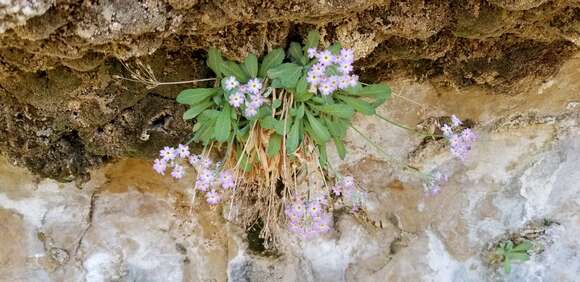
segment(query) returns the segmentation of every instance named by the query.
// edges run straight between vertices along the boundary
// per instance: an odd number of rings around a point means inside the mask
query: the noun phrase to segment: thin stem
[[[335,177],[339,178],[343,176],[335,169],[334,168],[331,163],[332,162],[327,162],[327,164],[330,169],[335,176]]]
[[[431,134],[414,129],[407,126],[393,121],[377,113],[375,113],[375,117],[376,116],[380,119],[400,128],[414,132],[425,137],[429,137],[433,138],[438,137],[442,137],[444,136],[440,135]]]
[[[384,151],[381,147],[376,144],[360,131],[360,130],[353,126],[350,127],[355,130],[358,134],[382,154],[383,154],[383,156],[392,161],[394,161],[405,167],[413,170],[417,172],[422,173],[418,169],[407,164],[403,164],[398,160],[397,160]]]
[[[157,82],[156,85],[168,85],[183,84],[199,82],[212,81],[216,80],[216,78],[205,78],[207,79],[203,79],[184,81],[164,82]]]
[[[114,75],[113,78],[117,79],[126,80],[128,81],[146,84],[152,85],[150,86],[155,87],[163,85],[169,85],[184,84],[200,82],[210,81],[214,81],[217,79],[215,78],[198,79],[196,80],[182,81],[162,82],[154,81],[150,80],[150,81],[141,80],[129,78],[117,75]]]
[[[375,113],[376,116],[381,119],[393,125],[410,131],[417,132],[416,130],[405,125],[403,125],[401,124],[388,119],[388,118],[382,116],[377,113]]]

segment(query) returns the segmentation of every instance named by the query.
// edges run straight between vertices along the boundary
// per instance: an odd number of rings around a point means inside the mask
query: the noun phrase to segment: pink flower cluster
[[[357,188],[355,184],[353,176],[345,176],[340,179],[332,188],[333,194],[338,197],[341,196],[345,204],[351,207],[354,212],[362,208],[366,197],[365,193]]]
[[[285,211],[285,215],[289,218],[289,230],[305,239],[312,238],[331,230],[332,220],[332,216],[328,209],[326,197],[317,197],[319,198],[309,200],[298,198],[292,202],[287,204]]]
[[[169,147],[164,147],[160,152],[160,157],[154,161],[153,169],[159,174],[164,175],[168,168],[172,169],[170,175],[176,179],[181,179],[185,174],[185,168],[183,164],[182,160],[187,159],[190,155],[189,147],[185,145],[179,144],[177,148]]]
[[[473,142],[477,141],[477,136],[470,128],[466,128],[456,134],[455,129],[463,123],[453,114],[451,118],[452,122],[451,125],[446,124],[441,127],[444,136],[448,139],[451,146],[451,153],[456,157],[462,161],[465,161],[472,147]]]
[[[328,50],[318,51],[314,48],[307,49],[309,59],[316,58],[316,64],[311,66],[307,74],[307,81],[310,86],[310,92],[315,93],[319,91],[321,95],[327,96],[338,90],[344,89],[351,87],[356,86],[358,82],[358,75],[350,75],[353,69],[354,53],[352,49],[340,49],[338,57]]]
[[[227,192],[235,188],[236,186],[234,177],[231,171],[227,170],[222,170],[221,163],[218,162],[214,164],[209,158],[205,158],[198,156],[194,156],[189,159],[189,163],[197,170],[197,178],[195,182],[195,189],[205,193],[206,201],[211,205],[215,205],[221,202]]]
[[[195,184],[195,188],[205,193],[206,201],[211,205],[218,204],[223,199],[224,195],[227,191],[232,189],[236,186],[233,174],[228,170],[222,170],[219,162],[214,164],[211,159],[190,153],[188,146],[179,144],[177,148],[167,147],[163,148],[160,152],[160,157],[154,161],[153,168],[158,174],[165,175],[168,168],[172,168],[171,176],[176,179],[181,179],[185,174],[185,168],[188,164],[197,170],[197,178]]]
[[[259,108],[265,103],[265,99],[262,93],[263,85],[261,80],[257,78],[250,79],[246,84],[241,85],[235,77],[231,76],[224,79],[223,86],[226,91],[231,93],[228,99],[229,104],[233,107],[243,109],[243,113],[245,117],[250,118],[254,117],[257,113]]]

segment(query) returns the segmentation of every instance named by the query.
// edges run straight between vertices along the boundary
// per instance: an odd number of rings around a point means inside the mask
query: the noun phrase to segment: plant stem
[[[355,127],[351,125],[352,130],[353,129],[370,144],[388,159],[395,162],[404,167],[407,168],[411,169],[419,173],[423,174],[418,169],[407,164],[402,164],[402,162],[398,160],[397,160],[384,151],[381,147],[376,144],[365,135],[358,129]]]
[[[156,87],[162,85],[169,85],[184,84],[191,83],[209,81],[213,81],[217,79],[215,78],[210,78],[194,80],[184,81],[163,82],[152,81],[148,82],[141,80],[123,77],[118,75],[114,75],[113,78],[134,82],[146,84],[150,84],[151,86]]]
[[[203,79],[184,81],[164,82],[157,82],[156,85],[168,85],[183,84],[199,82],[212,81],[216,80],[216,78],[205,78],[207,79]]]
[[[440,135],[431,134],[414,129],[407,126],[393,121],[383,116],[376,113],[375,112],[375,116],[376,116],[380,119],[400,128],[408,130],[418,134],[425,137],[429,137],[433,138],[438,137],[442,137],[444,136]]]
[[[410,131],[417,132],[416,130],[405,125],[403,125],[401,124],[388,119],[388,118],[382,116],[377,113],[375,113],[376,116],[381,119],[393,125]]]

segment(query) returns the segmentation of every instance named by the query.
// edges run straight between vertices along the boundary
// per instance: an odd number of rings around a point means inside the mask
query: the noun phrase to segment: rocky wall
[[[397,1],[379,0],[367,1],[317,0],[277,1],[163,1],[159,0],[129,1],[4,0],[0,4],[0,147],[5,155],[35,173],[61,180],[87,179],[89,169],[118,157],[151,157],[161,145],[178,142],[186,138],[188,126],[179,119],[183,109],[172,100],[186,85],[147,89],[142,85],[114,79],[115,75],[129,75],[119,62],[130,63],[137,58],[150,66],[160,81],[175,81],[211,77],[211,73],[204,64],[205,49],[216,46],[230,59],[239,59],[251,51],[259,55],[275,47],[286,46],[291,40],[301,40],[309,29],[320,29],[325,43],[337,40],[356,51],[358,70],[368,82],[401,77],[409,77],[456,89],[474,86],[487,90],[490,94],[516,95],[537,89],[544,80],[554,75],[562,64],[576,52],[580,43],[580,3],[576,1],[498,1],[463,0],[459,1]]]
[[[580,197],[580,171],[580,114],[580,57],[574,56],[563,65],[556,76],[545,81],[538,90],[515,96],[492,95],[475,87],[459,91],[437,87],[434,83],[402,79],[390,81],[396,95],[379,111],[391,118],[412,124],[433,116],[455,113],[479,125],[476,129],[479,139],[467,161],[463,163],[453,158],[442,140],[425,142],[421,137],[372,118],[357,117],[355,124],[390,154],[424,170],[438,167],[451,177],[438,196],[426,197],[418,179],[402,170],[396,163],[380,154],[363,139],[351,131],[345,142],[350,153],[343,162],[332,151],[329,156],[343,174],[352,174],[368,192],[368,221],[337,209],[333,231],[318,238],[303,241],[289,234],[283,234],[278,249],[266,251],[256,243],[252,234],[228,222],[226,209],[209,207],[199,199],[194,203],[188,188],[191,179],[175,182],[152,172],[150,160],[125,159],[92,171],[90,181],[82,184],[62,183],[36,176],[3,160],[0,168],[0,281],[576,281],[580,271]],[[541,250],[536,251],[529,262],[514,263],[512,272],[506,275],[498,265],[490,264],[489,253],[497,242],[519,235],[529,236]]]

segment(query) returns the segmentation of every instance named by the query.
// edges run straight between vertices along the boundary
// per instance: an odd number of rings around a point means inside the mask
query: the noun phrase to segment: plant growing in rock
[[[524,262],[530,259],[528,252],[533,248],[533,244],[529,241],[525,240],[521,242],[514,246],[514,244],[511,240],[507,240],[499,243],[495,250],[495,256],[494,261],[502,263],[504,272],[509,273],[511,272],[511,266],[512,262],[517,261]]]
[[[214,87],[186,89],[178,95],[177,102],[190,107],[183,115],[183,120],[194,120],[191,141],[174,148],[166,147],[160,153],[160,158],[154,161],[154,169],[162,175],[171,168],[171,176],[177,179],[183,177],[186,167],[191,166],[197,171],[197,179],[193,185],[194,193],[204,193],[208,204],[215,205],[229,197],[231,212],[238,212],[236,218],[247,227],[260,218],[264,224],[262,235],[269,238],[286,221],[291,231],[307,237],[326,232],[332,228],[332,201],[340,200],[354,211],[363,210],[365,194],[351,177],[343,177],[336,173],[337,180],[334,186],[328,186],[327,172],[333,168],[327,160],[327,145],[333,143],[341,159],[347,154],[343,141],[349,129],[353,129],[383,153],[385,152],[351,124],[355,113],[371,116],[375,115],[385,121],[392,122],[376,113],[376,109],[388,99],[391,91],[386,84],[363,84],[353,72],[354,52],[336,43],[325,49],[319,49],[319,33],[310,31],[303,45],[293,41],[286,52],[282,49],[274,49],[260,60],[253,54],[249,54],[242,63],[224,60],[216,48],[210,48],[206,65],[215,73]],[[133,72],[132,81],[142,81],[152,88],[161,85],[150,71]],[[430,190],[436,190],[446,179],[443,175],[423,175]],[[191,155],[188,145],[192,142],[200,144],[204,147],[200,155]],[[317,175],[321,182],[313,184],[308,182],[311,175]],[[210,157],[218,154],[222,161],[214,163]]]

